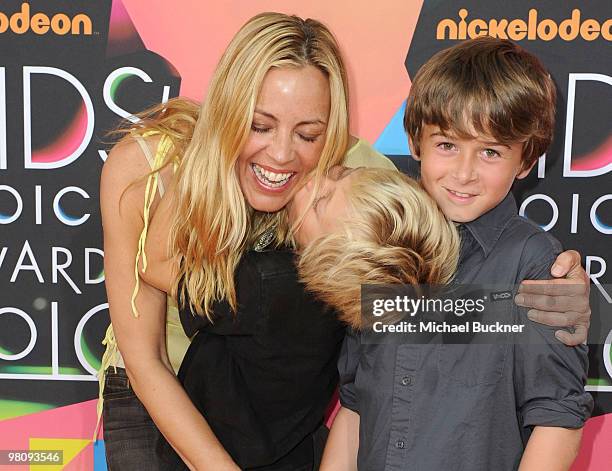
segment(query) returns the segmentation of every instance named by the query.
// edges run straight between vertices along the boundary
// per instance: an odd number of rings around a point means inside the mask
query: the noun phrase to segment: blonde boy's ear
[[[419,161],[420,161],[420,156],[415,153],[412,139],[409,137],[408,136],[408,141],[409,147],[411,154],[411,156],[414,160]]]
[[[538,161],[537,158],[529,167],[522,170],[517,174],[516,179],[523,179],[528,176],[532,169]]]

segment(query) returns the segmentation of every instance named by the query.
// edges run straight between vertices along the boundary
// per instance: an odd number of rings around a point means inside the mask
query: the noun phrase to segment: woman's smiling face
[[[273,212],[280,210],[288,203],[297,184],[317,165],[324,147],[330,106],[330,93],[328,79],[320,70],[313,66],[308,65],[301,67],[291,67],[273,68],[266,74],[257,100],[249,137],[236,163],[236,169],[240,185],[245,198],[249,205],[258,211]]]

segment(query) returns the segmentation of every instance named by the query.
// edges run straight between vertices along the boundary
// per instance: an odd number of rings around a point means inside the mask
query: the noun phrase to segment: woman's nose
[[[293,151],[292,147],[291,136],[284,132],[280,131],[275,133],[273,138],[267,149],[268,155],[278,164],[285,164],[293,160]]]

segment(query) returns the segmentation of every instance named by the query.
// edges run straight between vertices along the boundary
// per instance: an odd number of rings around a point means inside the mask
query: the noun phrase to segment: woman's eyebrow
[[[310,119],[301,121],[295,126],[308,125],[317,124],[325,126],[328,124],[325,121],[317,118],[314,119]],[[280,120],[273,114],[259,109],[255,109],[254,112],[269,118],[277,122]]]
[[[311,120],[305,120],[298,123],[297,124],[296,126],[306,125],[310,125],[315,124],[326,126],[327,124],[326,122],[320,119],[315,119]]]
[[[274,121],[278,121],[277,117],[270,113],[257,109],[255,109],[254,112],[258,114],[262,115],[274,120]]]

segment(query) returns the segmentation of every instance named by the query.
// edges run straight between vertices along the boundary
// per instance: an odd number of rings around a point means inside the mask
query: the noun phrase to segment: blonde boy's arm
[[[357,454],[359,446],[359,432],[360,416],[355,412],[345,407],[341,407],[333,422],[329,437],[325,448],[320,471],[357,471]]]
[[[552,427],[536,426],[533,431],[527,445],[520,464],[519,471],[538,471],[542,470],[553,471],[564,471],[569,470],[579,451],[582,433],[582,429],[569,429],[558,427]]]

